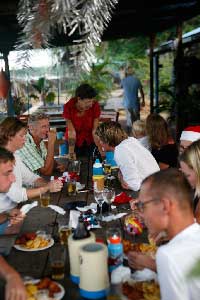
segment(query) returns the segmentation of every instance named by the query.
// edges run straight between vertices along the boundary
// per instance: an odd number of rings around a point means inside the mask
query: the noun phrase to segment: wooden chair
[[[119,116],[119,111],[109,110],[102,110],[100,117],[100,122],[106,122],[113,121],[118,122]]]

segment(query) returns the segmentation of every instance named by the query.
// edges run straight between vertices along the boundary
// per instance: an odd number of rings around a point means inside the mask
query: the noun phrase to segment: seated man
[[[54,168],[54,166],[61,172],[65,171],[65,167],[56,163],[54,159],[54,149],[56,138],[56,132],[49,130],[49,119],[47,115],[39,113],[36,113],[29,116],[28,123],[28,127],[29,131],[26,137],[26,142],[22,149],[21,148],[18,152],[24,164],[33,172],[38,173],[42,175],[51,175]],[[46,148],[44,141],[48,137],[48,145]]]
[[[97,127],[96,134],[99,137],[101,145],[104,151],[114,151],[114,159],[120,169],[121,173],[120,179],[123,187],[136,191],[140,190],[141,181],[149,175],[159,170],[159,167],[156,161],[152,155],[147,149],[142,146],[138,140],[133,137],[129,137],[123,129],[122,129],[120,124],[115,122],[105,122],[107,123],[102,123]]]
[[[195,141],[200,139],[200,126],[198,125],[194,126],[190,126],[184,129],[181,134],[180,141],[179,153],[182,154],[186,148],[190,145]]]
[[[200,278],[191,277],[190,273],[196,263],[200,258],[200,225],[195,222],[192,207],[193,193],[188,182],[182,173],[178,170],[170,168],[156,173],[145,179],[142,183],[137,205],[140,212],[150,233],[165,231],[169,240],[167,244],[159,247],[156,254],[156,264],[161,293],[161,300],[167,300],[171,299],[178,300],[199,299],[200,289]],[[134,266],[131,262],[131,251],[129,254],[129,265]]]
[[[15,165],[15,159],[12,153],[6,150],[7,149],[0,148],[0,185],[1,183],[0,193],[2,193],[7,192],[12,184],[15,180],[15,177],[13,173],[14,163]],[[21,213],[19,209],[12,209],[3,213],[0,213],[0,234],[3,234],[9,223],[11,225],[16,224],[22,221],[24,217]]]
[[[8,264],[2,256],[0,256],[0,277],[4,279],[6,281],[5,298],[6,299],[11,299],[26,300],[27,298],[27,294],[22,280],[19,274],[9,265]],[[0,148],[0,192],[4,193],[8,191],[11,185],[15,179],[15,177],[13,173],[14,163],[14,158],[13,154],[8,151],[4,149]],[[15,210],[16,211],[16,215],[18,215],[19,219],[21,219],[20,212],[21,211]],[[2,218],[4,214],[1,214]]]

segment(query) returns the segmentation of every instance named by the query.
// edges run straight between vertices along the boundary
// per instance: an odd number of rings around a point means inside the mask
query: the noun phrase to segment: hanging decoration
[[[20,0],[17,17],[19,24],[22,28],[22,33],[18,41],[16,48],[18,50],[24,50],[51,47],[50,42],[56,30],[59,33],[63,32],[69,36],[72,36],[73,44],[71,48],[71,58],[76,66],[81,66],[82,68],[89,69],[94,57],[95,47],[99,45],[101,41],[101,37],[105,28],[108,26],[113,11],[119,0],[33,0]],[[75,36],[79,38],[73,38]]]
[[[0,74],[0,98],[5,99],[7,99],[7,97],[9,89],[10,84],[5,72],[4,73],[3,69],[1,69]]]

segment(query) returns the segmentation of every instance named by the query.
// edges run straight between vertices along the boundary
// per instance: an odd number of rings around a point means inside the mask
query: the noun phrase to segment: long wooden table
[[[50,277],[51,275],[51,270],[49,260],[49,256],[50,248],[45,250],[34,252],[26,252],[17,250],[14,248],[12,248],[11,252],[6,258],[9,263],[23,276],[30,276],[34,278],[42,278],[47,276]],[[50,208],[42,208],[38,206],[29,211],[27,215],[21,228],[21,233],[28,232],[34,232],[38,230],[44,230],[52,235],[56,244],[59,243],[58,234],[58,229],[57,222],[58,214]],[[62,191],[58,193],[51,194],[51,204],[57,205],[64,208],[66,207],[67,202],[72,201],[86,200],[89,202],[94,202],[93,193],[81,193],[71,197],[67,197],[66,184]],[[79,290],[77,286],[71,282],[69,275],[70,273],[69,258],[67,254],[66,265],[65,278],[60,282],[65,289],[65,295],[62,300],[76,300],[81,299],[79,294]],[[105,233],[107,228],[111,226],[122,227],[122,221],[119,219],[108,223],[104,222],[102,224],[102,228],[93,230],[97,238],[105,239]],[[2,280],[0,283],[0,300],[4,300],[4,294],[2,291]],[[82,182],[86,181],[85,171],[82,174]],[[14,241],[17,235],[14,235],[10,238]],[[66,218],[69,218],[69,210],[66,213]],[[125,210],[123,204],[123,213]],[[87,169],[87,165],[85,165],[85,169]]]

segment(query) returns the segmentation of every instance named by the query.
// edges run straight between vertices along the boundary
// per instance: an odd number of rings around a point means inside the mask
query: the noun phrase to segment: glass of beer
[[[40,196],[40,203],[41,207],[45,207],[44,208],[48,207],[48,206],[50,203],[50,192],[44,192],[46,193],[41,193]]]
[[[65,247],[58,245],[52,248],[50,252],[50,261],[52,273],[52,279],[55,280],[59,280],[64,278],[65,269],[66,251]]]
[[[67,245],[68,243],[68,238],[71,232],[71,228],[68,226],[66,217],[63,216],[58,219],[58,232],[61,245]]]
[[[76,181],[75,180],[71,180],[67,182],[67,192],[68,196],[75,196],[76,194]]]
[[[104,162],[103,168],[104,166],[104,171],[105,175],[107,175],[111,174],[111,164],[105,163]]]

